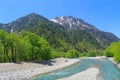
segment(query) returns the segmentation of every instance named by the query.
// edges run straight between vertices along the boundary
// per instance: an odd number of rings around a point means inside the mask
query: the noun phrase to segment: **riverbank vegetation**
[[[108,57],[113,57],[115,61],[116,61],[120,62],[120,40],[119,42],[115,42],[110,45],[104,52],[104,55]]]
[[[49,42],[45,37],[46,36],[40,36],[35,33],[33,33],[26,31],[22,31],[18,33],[17,32],[11,33],[12,34],[6,32],[2,30],[0,30],[0,62],[13,62],[30,61],[47,60],[49,59],[63,57],[71,58],[86,57],[84,56],[88,57],[103,56],[103,49],[96,49],[92,47],[92,49],[90,49],[92,45],[87,41],[85,41],[85,40],[78,43],[74,46],[73,44],[70,44],[61,39],[57,39],[59,46],[55,46],[57,43],[52,43],[52,45],[54,44],[54,47],[49,44],[55,40]],[[115,62],[116,61],[120,61],[120,54],[119,56],[120,50],[120,42],[116,42],[114,43],[113,43],[104,51],[104,55],[108,57],[114,57]]]
[[[44,60],[50,59],[50,46],[48,42],[39,36],[33,33],[27,32],[22,32],[18,34],[14,33],[10,34],[1,30],[0,31],[0,62],[12,62],[27,61],[31,61],[43,59]]]
[[[78,44],[74,47],[73,48],[71,43],[71,45],[67,43],[63,40],[58,39],[60,45],[58,46],[56,46],[56,48],[50,45],[51,44],[50,42],[46,40],[46,38],[40,36],[35,33],[33,33],[26,31],[22,31],[18,33],[16,32],[12,33],[8,33],[2,30],[0,30],[0,62],[13,62],[30,61],[47,60],[53,58],[63,57],[74,58],[85,56],[94,56],[92,57],[99,55],[97,54],[98,50],[90,50],[89,52],[90,47],[88,48],[86,47],[90,46],[90,43],[86,42],[88,41],[79,42],[79,44],[77,43]],[[58,44],[56,43],[51,43],[54,44]]]

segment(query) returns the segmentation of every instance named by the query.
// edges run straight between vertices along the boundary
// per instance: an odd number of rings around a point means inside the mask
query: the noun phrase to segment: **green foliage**
[[[40,60],[41,59],[46,60],[51,58],[51,52],[50,54],[51,50],[50,52],[50,46],[48,42],[39,36],[33,33],[27,32],[28,33],[24,32],[22,33],[23,35],[24,36],[28,39],[28,41],[31,45],[31,59],[34,60]],[[25,35],[26,35],[27,36],[25,36]]]
[[[78,58],[79,56],[79,52],[75,50],[68,50],[67,54],[66,52],[66,57],[71,58]]]
[[[113,52],[111,52],[109,48],[104,51],[104,56],[109,57],[113,57]]]
[[[51,51],[49,43],[44,39],[37,35],[33,33],[28,32],[24,32],[23,30],[23,32],[18,34],[16,33],[14,33],[10,34],[5,32],[1,30],[0,31],[0,62],[13,62],[28,61],[40,60],[41,59],[46,60],[51,58]]]
[[[26,38],[21,38],[23,39],[19,38],[17,41],[16,45],[20,45],[18,46],[16,46],[16,53],[18,54],[17,57],[18,60],[16,61],[30,61],[31,59],[31,55],[30,57],[31,53],[31,49],[32,45],[28,42]]]
[[[119,42],[115,42],[110,45],[104,52],[104,55],[108,57],[112,57],[113,56],[115,61],[119,61],[120,63],[120,40]]]
[[[51,53],[51,58],[54,58],[52,59],[57,58],[61,57],[58,51],[52,50]]]
[[[97,56],[97,55],[96,51],[92,50],[90,50],[90,52],[89,50],[87,54],[88,56],[89,57],[93,57]]]
[[[51,58],[54,58],[65,57],[65,53],[63,52],[62,52],[55,50],[51,50]]]
[[[40,50],[41,54],[40,54],[42,59],[45,60],[47,60],[51,58],[51,54],[50,45],[47,43],[49,42],[47,42],[43,39],[41,37],[39,44],[40,42],[41,48],[41,52]]]

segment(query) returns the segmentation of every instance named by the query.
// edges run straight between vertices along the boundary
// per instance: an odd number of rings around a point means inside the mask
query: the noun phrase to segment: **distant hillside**
[[[50,20],[56,23],[58,23],[68,30],[82,30],[87,32],[88,33],[99,42],[105,46],[107,46],[112,42],[118,41],[120,39],[114,35],[114,34],[102,31],[99,30],[94,26],[90,24],[79,18],[75,18],[71,16],[60,16],[62,17],[57,17],[54,19],[52,19]]]
[[[4,24],[1,24],[0,22],[0,29],[3,29]]]
[[[60,51],[65,51],[65,52],[70,49],[75,49],[81,52],[86,52],[90,50],[101,50],[105,48],[109,44],[112,42],[119,40],[118,38],[111,33],[104,32],[99,30],[93,26],[83,21],[84,20],[74,18],[70,16],[66,17],[58,17],[54,19],[52,19],[52,21],[49,20],[40,15],[33,13],[28,15],[27,15],[12,22],[7,24],[0,24],[0,28],[10,33],[14,32],[18,33],[24,30],[27,31],[35,33],[40,36],[47,40],[53,49],[56,49]]]
[[[32,13],[28,15],[18,19],[10,23],[6,24],[6,26],[4,26],[4,30],[10,33],[13,31],[14,32],[21,32],[23,30],[32,32],[44,37],[45,38],[47,39],[49,43],[53,46],[57,45],[58,46],[59,44],[56,39],[64,39],[62,38],[66,39],[66,36],[68,36],[66,29],[65,29],[60,25],[50,21],[47,19],[37,14],[33,13]],[[56,35],[58,36],[55,36]]]

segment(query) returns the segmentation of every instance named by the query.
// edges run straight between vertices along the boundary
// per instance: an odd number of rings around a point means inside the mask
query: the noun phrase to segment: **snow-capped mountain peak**
[[[58,23],[63,26],[67,29],[69,30],[74,29],[82,29],[83,30],[88,29],[92,29],[97,30],[94,26],[87,23],[83,20],[79,18],[76,18],[72,16],[59,16],[61,17],[57,17],[53,19],[50,20],[56,23]]]

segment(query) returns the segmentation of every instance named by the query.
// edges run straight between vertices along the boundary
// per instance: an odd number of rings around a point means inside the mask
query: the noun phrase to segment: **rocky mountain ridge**
[[[88,33],[93,37],[99,42],[103,44],[103,45],[106,44],[104,45],[108,45],[112,42],[117,41],[120,39],[118,37],[111,33],[102,31],[98,29],[94,26],[90,24],[79,18],[76,18],[72,16],[59,16],[61,17],[57,17],[53,19],[50,20],[56,23],[58,23],[68,30],[78,30],[78,29],[86,31]]]
[[[79,18],[75,18],[71,16],[66,16],[56,17],[55,19],[49,20],[46,18],[42,16],[35,13],[31,13],[12,22],[7,24],[0,24],[0,29],[2,29],[10,33],[15,32],[19,32],[23,30],[29,31],[32,32],[37,33],[37,34],[42,36],[45,35],[45,38],[50,40],[50,41],[47,42],[50,42],[51,37],[52,36],[57,39],[58,38],[62,39],[70,43],[72,42],[76,43],[80,41],[85,39],[86,40],[87,38],[87,41],[93,41],[89,39],[95,39],[101,44],[105,46],[107,46],[112,42],[118,41],[120,39],[115,36],[115,35],[111,33],[105,32],[99,30],[94,26],[90,24]],[[73,41],[71,41],[71,36],[72,34],[72,38],[77,38]],[[69,36],[70,36],[69,38],[65,38]],[[56,43],[60,43],[58,42],[60,41],[56,42]],[[54,43],[54,42],[55,41],[51,42]],[[78,31],[75,31],[76,30]],[[77,37],[74,37],[75,36]]]

